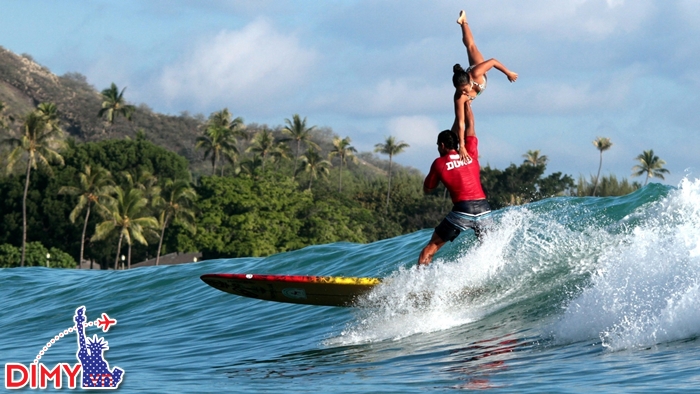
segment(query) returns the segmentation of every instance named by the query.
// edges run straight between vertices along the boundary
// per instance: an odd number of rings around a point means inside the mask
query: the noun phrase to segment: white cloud
[[[532,81],[522,77],[514,84],[507,86],[498,86],[494,84],[491,89],[475,101],[474,107],[478,117],[479,111],[490,114],[564,115],[576,114],[583,115],[589,114],[591,110],[602,112],[621,111],[633,100],[637,100],[632,93],[635,86],[639,83],[638,79],[647,72],[641,67],[634,65],[626,69],[613,72],[602,70],[580,81],[572,81],[549,79],[542,79],[547,75],[540,75],[537,80]]]
[[[621,6],[624,4],[625,0],[606,0],[608,7],[613,8],[620,6]]]
[[[390,119],[387,123],[388,134],[393,136],[399,141],[404,141],[410,145],[397,161],[401,163],[408,163],[422,171],[426,172],[433,160],[438,157],[436,142],[438,133],[442,130],[439,126],[437,121],[427,116],[398,116]]]
[[[696,0],[682,0],[678,2],[679,13],[680,19],[686,23],[688,27],[694,30],[700,29],[700,24],[698,24],[698,20],[700,20],[700,3]]]
[[[202,39],[197,47],[176,63],[165,67],[160,80],[160,85],[167,101],[193,104],[200,109],[213,105],[222,106],[236,106],[241,110],[251,110],[263,104],[273,108],[275,103],[283,102],[287,96],[294,93],[296,88],[305,83],[318,56],[314,50],[303,48],[294,34],[286,34],[276,31],[273,25],[262,19],[258,19],[239,31],[222,31],[215,36]]]
[[[584,0],[564,1],[536,0],[522,3],[504,2],[502,7],[496,7],[492,2],[484,3],[473,18],[477,20],[482,16],[489,29],[502,29],[506,27],[510,30],[516,30],[530,33],[538,31],[556,39],[597,40],[603,39],[619,31],[628,32],[639,29],[640,25],[653,14],[655,7],[653,2],[642,0],[627,3],[623,0]]]
[[[99,90],[113,82],[127,88],[127,99],[134,103],[145,102],[157,110],[174,113],[184,110],[207,113],[226,106],[250,122],[278,124],[295,112],[352,139],[358,149],[369,150],[390,133],[412,145],[397,160],[425,171],[436,156],[434,133],[449,126],[453,120],[451,65],[467,62],[455,20],[459,9],[465,7],[479,47],[485,56],[497,58],[521,76],[513,85],[495,70],[490,76],[488,91],[473,103],[483,159],[500,167],[520,160],[526,149],[540,149],[551,158],[551,171],[562,170],[574,175],[597,169],[597,152],[590,144],[602,122],[610,122],[615,128],[602,134],[613,138],[616,145],[604,160],[616,174],[628,176],[635,154],[653,147],[669,164],[673,179],[698,160],[692,149],[698,142],[699,40],[693,39],[700,28],[700,0],[573,0],[563,1],[413,2],[409,8],[403,2],[362,0],[337,4],[294,0],[290,2],[213,0],[208,2],[186,1],[177,6],[161,0],[129,8],[117,3],[86,8],[82,1],[68,0],[35,12],[24,6],[9,7],[9,23],[0,24],[0,33],[17,53],[28,52],[56,72],[83,72]],[[18,34],[30,14],[37,14],[40,28]],[[49,23],[58,11],[68,22],[59,26]],[[104,26],[129,26],[118,36]],[[51,35],[50,43],[37,37]]]
[[[429,112],[442,109],[446,106],[451,106],[450,96],[453,89],[447,86],[435,86],[416,79],[385,79],[372,85],[357,87],[344,94],[333,92],[321,97],[315,102],[317,106],[335,109],[363,115],[403,115]]]
[[[437,121],[427,116],[400,116],[389,120],[387,126],[389,134],[395,136],[398,140],[402,140],[410,144],[413,148],[422,149],[428,146],[435,146],[437,135],[440,130]]]
[[[68,59],[78,59],[88,65],[85,69],[80,71],[87,76],[89,81],[100,91],[109,87],[111,83],[115,83],[120,90],[128,86],[128,88],[125,94],[126,100],[134,103],[133,99],[138,97],[139,84],[137,82],[138,78],[134,75],[133,71],[137,66],[138,62],[137,57],[133,55],[138,51],[134,46],[129,43],[122,40],[118,40],[110,37],[104,41],[106,45],[91,53],[89,56],[97,55],[93,60],[81,54],[81,50],[77,47],[70,48],[70,50],[61,52],[60,57],[67,61],[72,61]],[[71,53],[71,56],[66,56],[65,53]]]

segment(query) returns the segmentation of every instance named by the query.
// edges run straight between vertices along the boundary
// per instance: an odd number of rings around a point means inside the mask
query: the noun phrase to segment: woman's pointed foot
[[[464,10],[461,10],[460,13],[459,17],[456,22],[461,25],[462,24],[467,23],[466,14]]]

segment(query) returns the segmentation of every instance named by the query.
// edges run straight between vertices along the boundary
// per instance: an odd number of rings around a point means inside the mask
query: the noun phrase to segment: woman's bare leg
[[[467,50],[469,61],[470,66],[484,62],[484,58],[478,49],[476,45],[472,34],[466,18],[466,13],[462,10],[460,12],[460,16],[457,22],[461,26],[462,34],[462,40]]]

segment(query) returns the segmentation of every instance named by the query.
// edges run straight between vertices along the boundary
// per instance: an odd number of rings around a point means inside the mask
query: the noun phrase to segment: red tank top
[[[439,182],[443,183],[450,193],[453,203],[469,200],[480,200],[486,198],[481,185],[480,178],[480,167],[478,161],[478,139],[474,136],[467,136],[466,142],[468,155],[469,154],[473,161],[469,164],[459,159],[459,155],[457,151],[451,150],[445,155],[438,158],[433,162],[429,173],[424,182],[424,187],[428,189],[433,189],[437,187]]]

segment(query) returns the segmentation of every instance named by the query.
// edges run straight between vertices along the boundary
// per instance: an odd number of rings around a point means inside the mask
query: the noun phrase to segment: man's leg
[[[476,237],[480,243],[483,243],[485,235],[493,227],[493,222],[491,218],[487,216],[475,221],[472,226]]]
[[[431,262],[434,255],[445,243],[436,232],[434,232],[428,244],[422,251],[419,257],[418,265],[427,265]]]

